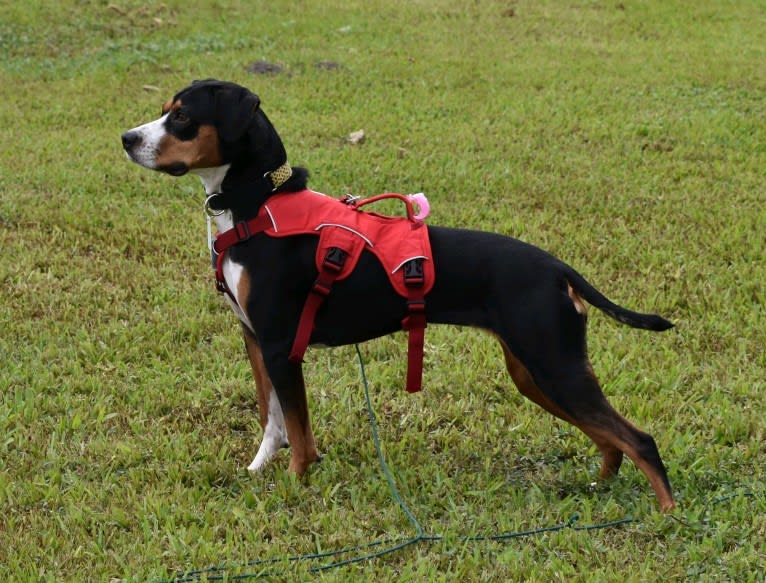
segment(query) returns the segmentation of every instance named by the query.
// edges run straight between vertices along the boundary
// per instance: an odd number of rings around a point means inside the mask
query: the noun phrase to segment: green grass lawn
[[[762,2],[588,1],[348,0],[250,2],[31,0],[0,5],[0,581],[155,581],[226,563],[226,577],[276,569],[279,580],[374,581],[764,581],[766,527],[764,402],[766,269],[766,15]],[[406,338],[401,334],[362,345],[385,453],[402,495],[428,535],[444,535],[444,541],[413,545],[379,559],[315,574],[307,569],[333,561],[246,566],[253,561],[328,551],[415,535],[411,523],[392,498],[376,458],[354,347],[308,352],[306,370],[315,433],[325,460],[302,481],[288,476],[286,451],[257,477],[246,472],[260,438],[254,386],[236,319],[212,287],[199,182],[146,172],[124,158],[119,133],[158,116],[162,102],[192,80],[210,76],[250,86],[283,137],[292,163],[310,168],[313,188],[329,194],[425,191],[433,207],[430,223],[501,231],[545,248],[572,264],[615,301],[634,309],[662,313],[678,326],[662,335],[629,329],[591,310],[589,342],[593,365],[614,407],[656,437],[680,506],[671,516],[659,513],[647,480],[627,461],[618,479],[594,484],[601,456],[587,438],[520,397],[503,368],[501,351],[491,339],[475,331],[428,327],[424,392],[404,394]],[[576,512],[583,526],[633,516],[631,524],[597,531],[565,530],[504,542],[467,542],[463,538],[563,524]],[[258,60],[279,65],[279,73],[254,74],[246,68]],[[366,131],[366,142],[352,147],[345,137],[358,128]],[[715,504],[720,496],[752,492]]]

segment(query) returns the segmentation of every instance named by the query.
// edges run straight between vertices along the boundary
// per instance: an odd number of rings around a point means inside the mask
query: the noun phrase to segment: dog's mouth
[[[125,152],[128,159],[133,162],[139,165],[149,169],[158,170],[154,163],[151,159],[147,159],[147,157],[143,151],[137,151],[133,148],[125,148]]]
[[[190,168],[185,162],[176,162],[160,166],[157,166],[155,162],[151,161],[146,161],[143,156],[141,156],[131,150],[126,150],[126,154],[129,159],[135,163],[150,169],[166,173],[176,177],[182,176],[189,172]]]
[[[182,162],[177,162],[170,164],[161,167],[157,169],[176,177],[182,176],[190,170],[189,166]]]

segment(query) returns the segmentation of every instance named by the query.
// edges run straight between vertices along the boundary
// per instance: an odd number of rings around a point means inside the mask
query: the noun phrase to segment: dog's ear
[[[216,123],[220,138],[226,142],[234,142],[242,138],[249,129],[253,122],[260,104],[259,97],[245,88],[238,87],[223,87],[216,92],[215,99]]]

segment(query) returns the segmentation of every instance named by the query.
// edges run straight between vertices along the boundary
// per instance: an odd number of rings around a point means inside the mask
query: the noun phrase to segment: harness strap
[[[223,271],[225,252],[231,247],[248,240],[253,236],[271,227],[272,223],[269,217],[259,213],[257,216],[246,221],[241,221],[235,224],[234,227],[222,233],[218,234],[213,243],[213,247],[212,251],[215,258],[215,265],[216,287],[217,291],[227,294],[232,301],[236,304],[236,299],[226,283]]]
[[[229,248],[247,240],[253,236],[273,226],[268,214],[260,213],[253,218],[236,223],[232,228],[222,233],[218,234],[214,242],[213,247],[217,254],[221,254]]]
[[[225,255],[223,252],[217,254],[214,249],[213,252],[215,259],[215,280],[216,290],[220,293],[225,293],[236,305],[237,303],[236,299],[226,283],[223,271],[223,266]]]
[[[302,362],[314,328],[316,313],[330,292],[333,284],[342,271],[348,254],[343,250],[337,247],[330,247],[327,252],[323,261],[320,272],[311,289],[303,308],[289,358],[291,362],[298,363]]]
[[[408,314],[402,321],[402,328],[408,331],[408,360],[406,390],[410,393],[419,392],[422,388],[422,378],[424,351],[424,336],[427,323],[425,312],[425,300],[423,288],[425,282],[422,259],[413,259],[403,265],[403,277],[408,293],[407,304]]]

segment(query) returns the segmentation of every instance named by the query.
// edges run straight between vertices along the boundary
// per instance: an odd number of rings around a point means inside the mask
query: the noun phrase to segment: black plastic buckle
[[[347,257],[347,253],[341,249],[336,247],[330,247],[325,256],[323,263],[323,267],[339,273],[343,268]]]
[[[404,281],[405,285],[409,287],[419,287],[424,285],[424,281],[423,258],[417,258],[406,262],[403,267]]]

